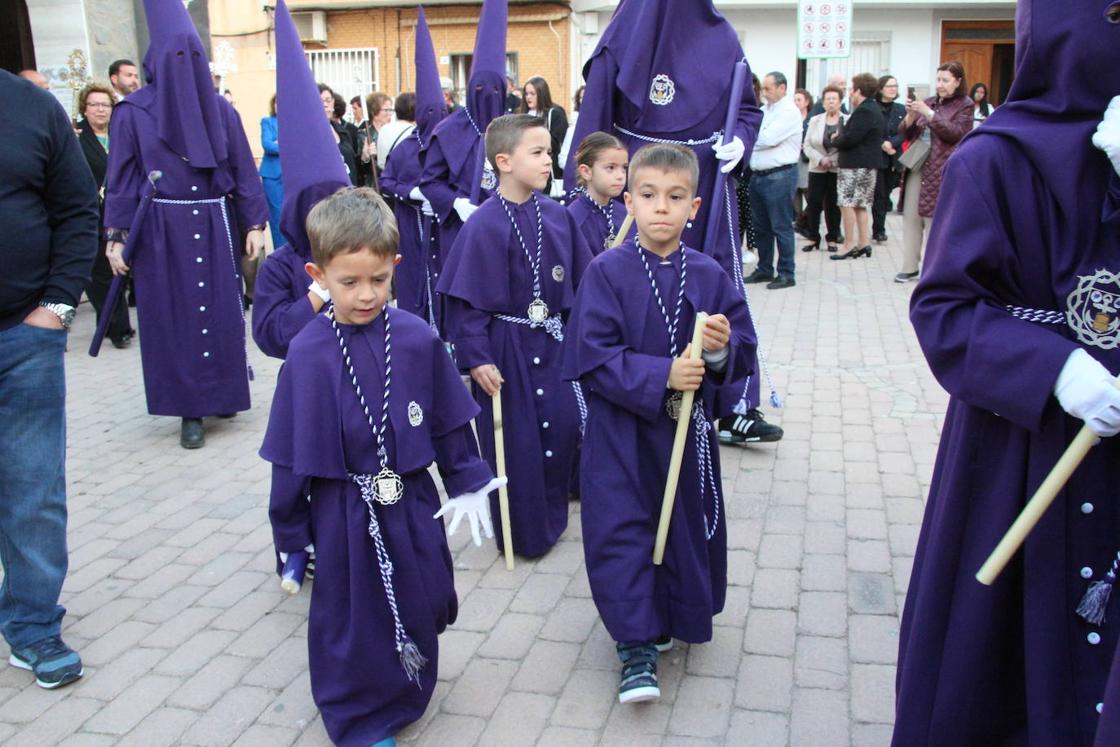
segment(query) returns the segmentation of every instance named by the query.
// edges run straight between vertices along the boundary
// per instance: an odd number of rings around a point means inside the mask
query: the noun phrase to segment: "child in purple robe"
[[[711,640],[713,616],[721,611],[725,600],[727,555],[718,448],[711,421],[732,409],[753,366],[756,346],[752,321],[742,294],[714,259],[683,244],[680,236],[699,208],[697,159],[689,148],[663,143],[639,150],[631,161],[626,205],[637,225],[638,237],[596,257],[585,274],[574,306],[563,356],[562,375],[586,385],[588,417],[580,468],[585,557],[593,597],[623,664],[618,699],[623,703],[659,698],[656,670],[658,651],[668,650],[674,637],[694,644]],[[652,556],[677,418],[691,419],[663,565],[653,565]],[[703,357],[689,360],[689,342],[697,313],[711,314],[703,330]],[[680,412],[683,391],[698,391],[692,413]]]
[[[487,157],[499,175],[497,193],[483,204],[459,234],[447,260],[438,288],[444,299],[444,332],[462,369],[471,371],[476,399],[483,405],[477,428],[484,456],[493,464],[494,450],[491,397],[501,388],[506,444],[516,444],[517,456],[507,462],[514,552],[527,557],[539,557],[549,551],[567,525],[570,480],[581,429],[582,392],[558,374],[559,349],[564,336],[564,320],[574,298],[576,287],[591,255],[573,218],[562,206],[540,194],[548,180],[551,166],[550,137],[542,119],[528,115],[506,115],[495,120],[486,132]]]
[[[626,148],[618,138],[602,131],[591,133],[580,142],[575,155],[575,162],[577,166],[577,193],[567,206],[582,231],[593,254],[597,254],[612,247],[626,217],[626,208],[619,198],[625,188],[627,165],[629,158]]]
[[[491,535],[487,493],[503,483],[479,457],[470,422],[479,409],[466,392],[443,345],[424,320],[386,305],[397,256],[398,232],[391,211],[372,189],[344,190],[317,204],[307,218],[314,261],[306,269],[331,294],[332,306],[305,325],[292,342],[279,379],[261,455],[273,465],[269,512],[276,550],[285,555],[315,547],[317,565],[309,615],[308,642],[312,693],[332,741],[347,747],[394,744],[393,735],[422,716],[431,697],[437,676],[438,635],[458,613],[451,558],[440,516],[453,509],[452,533],[465,515],[479,544],[479,527]],[[427,470],[434,460],[452,499],[441,509],[436,486]]]
[[[349,187],[351,183],[345,164],[342,160],[329,123],[322,115],[318,88],[307,62],[299,36],[283,0],[276,7],[277,82],[277,107],[278,135],[284,142],[280,157],[284,196],[278,229],[287,241],[265,259],[257,275],[252,320],[252,332],[255,343],[270,357],[285,358],[291,341],[299,331],[321,311],[330,299],[328,292],[310,278],[304,268],[311,259],[311,247],[305,227],[307,215],[316,203],[340,189]]]

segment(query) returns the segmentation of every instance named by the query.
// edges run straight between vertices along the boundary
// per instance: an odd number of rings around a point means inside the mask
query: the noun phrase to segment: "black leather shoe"
[[[766,287],[771,290],[794,287],[796,283],[794,279],[790,277],[779,277],[768,283]]]
[[[181,437],[180,441],[181,445],[184,449],[195,449],[203,447],[205,442],[202,418],[183,418],[181,428]]]
[[[744,283],[749,284],[766,282],[768,283],[774,280],[774,276],[757,269],[750,275],[744,279]]]
[[[131,344],[131,336],[122,336],[115,338],[111,338],[111,343],[115,349],[127,349]]]
[[[888,238],[886,233],[885,232],[880,232],[874,233],[872,237],[874,241],[882,243],[882,242],[886,242]]]
[[[222,419],[231,419],[237,416],[237,412],[233,413],[219,414],[218,417]]]

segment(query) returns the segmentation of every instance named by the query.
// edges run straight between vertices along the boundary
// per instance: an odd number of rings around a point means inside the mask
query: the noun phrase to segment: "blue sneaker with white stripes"
[[[84,672],[81,660],[78,654],[67,646],[57,635],[34,643],[29,646],[20,648],[12,647],[9,663],[15,667],[33,672],[40,687],[47,689],[54,689],[75,681],[81,677]]]
[[[619,689],[619,702],[622,704],[656,700],[661,697],[656,672],[656,666],[658,654],[656,644],[649,642],[616,643],[619,657],[623,664]]]

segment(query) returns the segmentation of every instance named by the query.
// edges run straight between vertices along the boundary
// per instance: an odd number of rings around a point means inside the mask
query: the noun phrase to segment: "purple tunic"
[[[298,332],[317,315],[308,298],[308,290],[311,280],[304,267],[309,260],[298,255],[289,244],[285,244],[266,258],[259,271],[256,279],[252,317],[252,332],[254,341],[265,354],[277,358],[286,359],[289,345]]]
[[[735,178],[728,178],[725,194],[712,198],[719,163],[712,149],[711,135],[724,127],[734,66],[744,56],[735,30],[712,6],[710,0],[646,0],[621,4],[583,72],[587,87],[572,142],[577,143],[594,131],[612,132],[626,144],[631,155],[652,139],[698,142],[692,148],[700,161],[699,195],[703,201],[697,217],[685,231],[682,240],[716,259],[736,282],[742,275]],[[733,133],[745,144],[744,160],[749,159],[762,119],[750,85],[744,87],[738,121]],[[714,209],[722,224],[714,247],[702,247],[706,226]],[[565,170],[567,187],[573,186],[576,170],[573,153]],[[695,55],[696,49],[705,49],[704,56]],[[671,15],[673,23],[662,22]]]
[[[912,299],[911,317],[932,370],[951,396],[902,620],[894,745],[978,744],[1092,745],[1118,635],[1118,595],[1113,593],[1100,628],[1074,613],[1090,582],[1103,578],[1120,547],[1120,512],[1115,487],[1120,480],[1120,440],[1107,438],[1094,448],[993,587],[982,587],[973,576],[1082,426],[1062,410],[1051,392],[1067,358],[1079,345],[1113,372],[1120,370],[1118,315],[1107,299],[1120,297],[1115,274],[1120,271],[1120,222],[1109,212],[1109,185],[1118,183],[1110,164],[1088,139],[1116,87],[1115,78],[1093,73],[1120,63],[1115,29],[1107,23],[1096,0],[1049,3],[1025,0],[1018,5],[1018,71],[1009,101],[965,140],[948,162],[921,279]],[[1120,709],[1115,686],[1102,710]],[[1014,306],[1041,312],[1027,322]]]
[[[463,225],[453,206],[455,198],[465,198],[479,204],[492,194],[492,188],[482,187],[485,153],[484,140],[471,122],[466,108],[460,108],[449,115],[436,126],[425,152],[420,188],[431,204],[439,222],[439,244],[448,253]]]
[[[505,380],[502,391],[507,468],[514,549],[520,556],[535,557],[545,554],[557,540],[567,525],[570,480],[579,438],[580,417],[579,402],[573,386],[561,378],[558,365],[560,342],[543,328],[497,319],[497,314],[525,320],[532,297],[532,275],[526,255],[498,198],[488,199],[465,226],[448,257],[437,291],[444,296],[444,326],[447,339],[454,344],[458,364],[463,370],[495,363]],[[575,223],[563,207],[537,193],[544,224],[540,279],[542,296],[552,315],[566,316],[575,296],[575,289],[591,256]],[[474,394],[482,409],[477,424],[482,454],[494,465],[494,445],[491,398],[475,385]],[[534,257],[538,227],[532,199],[521,205],[508,204]],[[493,517],[498,518],[496,495],[492,499]]]
[[[699,469],[696,432],[689,432],[663,567],[654,566],[651,559],[676,423],[667,413],[670,340],[666,324],[633,240],[595,258],[582,279],[564,347],[562,375],[585,383],[589,413],[580,463],[583,537],[588,574],[595,603],[611,636],[617,641],[649,641],[666,634],[695,644],[712,638],[711,617],[723,609],[726,587],[726,532],[723,502],[711,485],[720,483],[717,438],[712,429],[703,438],[704,449],[713,456],[711,472]],[[715,260],[688,249],[685,295],[673,348],[680,352],[689,341],[697,310],[727,315],[732,328],[730,355],[722,372],[708,370],[700,394],[706,422],[730,413],[753,366],[755,350],[754,328],[742,295]],[[682,253],[678,251],[665,260],[644,251],[668,313],[672,314],[680,283]]]
[[[105,202],[105,226],[113,228],[130,228],[149,172],[159,170],[158,193],[140,230],[131,267],[136,290],[144,378],[149,412],[156,415],[199,417],[236,412],[250,408],[240,270],[244,229],[268,222],[268,211],[261,184],[239,116],[223,98],[215,94],[226,135],[228,157],[214,169],[196,169],[160,141],[155,114],[155,85],[132,94],[114,110]]]
[[[404,478],[404,496],[398,504],[375,508],[393,568],[395,598],[404,629],[427,659],[418,684],[407,679],[394,646],[394,625],[370,533],[368,508],[347,473],[376,474],[380,469],[373,436],[349,378],[328,317],[318,316],[295,337],[280,376],[261,455],[274,465],[269,512],[277,551],[292,552],[314,542],[317,562],[309,615],[308,642],[312,693],[332,741],[342,746],[367,747],[419,719],[431,698],[438,670],[438,635],[457,615],[452,564],[442,521],[431,517],[441,506],[428,466],[435,460],[451,496],[482,488],[492,475],[479,456],[469,422],[477,411],[441,342],[422,320],[391,309],[393,376],[386,443],[389,465]],[[341,325],[363,394],[380,405],[384,379],[384,317],[362,327]]]
[[[607,209],[611,215],[608,221],[607,212],[590,198],[586,193],[579,193],[568,203],[567,208],[580,228],[589,247],[593,254],[598,255],[608,248],[627,217],[627,211],[623,202],[618,199],[612,199]],[[631,237],[636,234],[636,227],[632,227]]]
[[[439,240],[436,220],[423,215],[420,204],[410,198],[411,190],[421,186],[422,152],[416,130],[401,140],[388,156],[386,167],[380,177],[380,186],[383,192],[395,196],[394,206],[400,237],[399,252],[401,259],[394,276],[398,307],[420,316],[438,329],[438,308],[431,302],[440,272]]]

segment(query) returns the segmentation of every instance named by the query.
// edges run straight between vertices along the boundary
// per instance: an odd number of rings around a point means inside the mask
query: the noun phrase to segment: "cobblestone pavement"
[[[492,547],[469,547],[466,531],[453,538],[460,618],[441,638],[439,684],[425,717],[400,735],[403,744],[448,745],[884,745],[889,741],[899,617],[947,398],[927,370],[906,316],[911,285],[897,286],[899,219],[891,216],[892,241],[869,259],[833,263],[823,253],[799,254],[797,288],[753,293],[755,313],[786,409],[766,413],[787,430],[781,443],[722,450],[729,531],[730,588],[711,643],[677,647],[661,659],[662,700],[657,704],[618,706],[616,658],[590,598],[580,539],[579,505],[573,503],[570,528],[548,556],[507,573]],[[146,415],[138,350],[106,348],[97,360],[85,355],[94,317],[82,306],[68,351],[70,569],[62,600],[68,610],[64,637],[84,656],[85,679],[56,693],[38,689],[25,671],[0,669],[0,742],[13,745],[329,745],[310,695],[305,637],[308,593],[288,597],[276,583],[266,510],[269,470],[257,455],[279,366],[252,348],[254,408],[231,421],[208,421],[207,447],[190,453],[178,447],[178,421]]]

